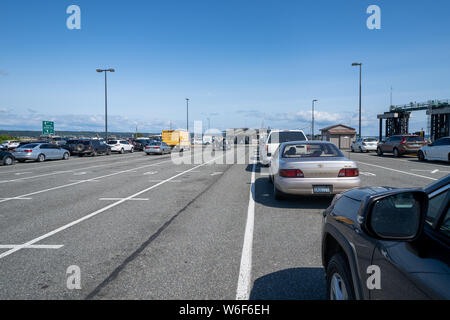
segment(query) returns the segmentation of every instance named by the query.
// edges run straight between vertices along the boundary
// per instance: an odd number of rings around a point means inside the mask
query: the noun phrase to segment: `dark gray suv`
[[[324,211],[324,217],[322,239],[322,259],[326,274],[328,299],[381,299],[385,300],[418,299],[450,299],[450,212],[449,208],[450,198],[450,175],[423,189],[366,188],[356,189],[344,193],[335,197],[330,207]]]

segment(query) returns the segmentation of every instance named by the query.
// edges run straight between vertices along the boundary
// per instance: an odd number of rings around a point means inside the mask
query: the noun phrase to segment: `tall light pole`
[[[362,89],[361,91],[362,83],[362,63],[352,63],[352,66],[359,66],[360,71],[359,84],[359,138],[361,138],[361,99]]]
[[[186,112],[187,118],[186,122],[187,132],[189,132],[189,123],[188,125],[189,119],[189,100],[191,99],[187,98],[186,99]]]
[[[105,74],[105,142],[107,142],[108,138],[108,125],[107,118],[108,120],[107,113],[107,72],[115,72],[115,70],[111,68],[109,69],[96,69],[97,72],[100,73],[104,72]]]
[[[315,100],[312,100],[312,129],[311,140],[314,140],[314,119],[315,121],[314,116],[314,106],[315,102],[319,101],[317,99],[313,99]]]

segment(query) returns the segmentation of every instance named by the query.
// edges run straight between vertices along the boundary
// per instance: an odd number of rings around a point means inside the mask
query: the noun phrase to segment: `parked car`
[[[351,146],[351,151],[354,152],[358,151],[359,152],[364,152],[377,151],[378,141],[376,138],[359,138],[353,142]]]
[[[19,148],[15,148],[13,153],[15,158],[20,162],[24,162],[27,160],[31,160],[39,162],[42,162],[46,160],[59,160],[61,159],[68,160],[71,154],[66,150],[57,145],[53,144],[45,143],[34,143],[30,144],[24,145]]]
[[[13,153],[6,151],[0,151],[0,164],[5,165],[13,165],[15,162],[15,158],[13,154]]]
[[[91,140],[80,140],[72,152],[75,155],[83,156],[85,155],[96,156],[99,154],[111,155],[111,147],[108,145],[102,140],[99,140],[93,139]]]
[[[109,139],[108,144],[110,147],[112,152],[117,152],[121,154],[128,152],[133,153],[134,151],[134,146],[126,140],[110,140]]]
[[[326,271],[328,298],[333,299],[413,300],[418,299],[450,299],[450,176],[448,176],[423,189],[403,189],[368,187],[349,191],[335,197],[330,207],[324,211],[322,238],[322,263]],[[376,278],[368,279],[377,271],[379,286],[374,286]]]
[[[340,193],[360,186],[359,170],[355,162],[347,159],[341,151],[334,144],[324,141],[299,141],[297,142],[288,142],[281,144],[279,148],[273,154],[269,170],[269,179],[273,184],[275,200],[282,199],[284,194],[305,195],[330,195]]]
[[[10,141],[5,141],[1,144],[1,148],[4,150],[11,150],[19,146],[20,141],[16,141],[8,140]]]
[[[445,137],[440,139],[439,139],[432,143],[422,147],[418,152],[418,158],[420,161],[433,160],[437,160],[450,162],[450,137]]]
[[[155,141],[154,140],[146,139],[139,138],[134,140],[134,145],[135,151],[144,151],[144,147],[151,142]]]
[[[159,154],[161,155],[165,153],[170,153],[172,152],[172,148],[170,146],[163,142],[154,141],[144,147],[144,152],[148,153],[147,154],[147,155],[154,154]]]
[[[421,148],[427,144],[427,142],[423,137],[415,135],[396,135],[388,138],[383,142],[379,143],[377,149],[377,153],[380,157],[385,153],[393,153],[395,157],[399,157],[405,154],[417,153]]]
[[[269,165],[271,160],[272,155],[277,149],[281,143],[292,141],[307,141],[307,138],[302,130],[274,130],[269,133],[269,135],[261,141],[260,146],[259,155],[261,164],[265,166]]]
[[[72,156],[74,153],[75,148],[79,145],[78,144],[82,143],[82,141],[86,141],[87,140],[79,139],[73,139],[69,140],[63,145],[61,147],[69,151]]]

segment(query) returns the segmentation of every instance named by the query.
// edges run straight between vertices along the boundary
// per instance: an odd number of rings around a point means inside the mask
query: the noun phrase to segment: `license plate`
[[[313,189],[314,193],[330,193],[331,191],[331,187],[329,186],[314,186]]]

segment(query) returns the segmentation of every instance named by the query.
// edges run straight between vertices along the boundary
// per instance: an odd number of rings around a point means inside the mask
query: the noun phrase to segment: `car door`
[[[55,159],[55,155],[53,149],[52,149],[50,144],[43,144],[39,146],[40,152],[40,153],[44,154],[46,159]]]
[[[381,289],[370,290],[370,299],[379,299],[395,300],[408,299],[450,299],[450,262],[449,247],[450,243],[449,232],[449,202],[450,198],[449,185],[445,185],[431,194],[424,232],[420,238],[413,242],[380,241],[377,246],[372,259],[372,264],[380,267],[381,283]]]
[[[390,152],[392,151],[390,147],[392,143],[392,139],[394,138],[390,137],[392,138],[387,138],[384,143],[381,144],[381,148],[382,152]]]
[[[449,154],[450,156],[450,138],[442,138],[441,141],[440,145],[437,151],[437,154],[438,160],[445,161],[449,161],[450,159]]]
[[[53,153],[54,159],[62,159],[64,153],[62,149],[59,145],[53,145],[52,143],[51,148]]]

